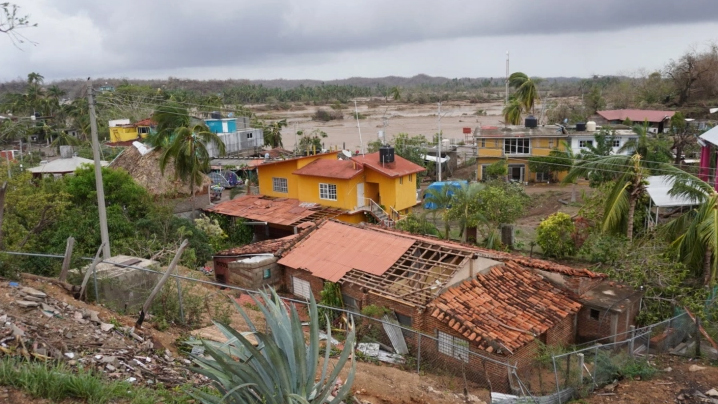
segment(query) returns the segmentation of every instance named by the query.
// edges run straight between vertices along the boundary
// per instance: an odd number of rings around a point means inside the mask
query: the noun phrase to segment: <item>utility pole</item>
[[[110,246],[105,201],[100,154],[97,125],[94,105],[93,94],[92,80],[88,78],[87,94],[90,118],[92,143],[94,162],[95,167],[96,187],[100,225],[102,248],[104,259],[111,258]]]
[[[507,51],[506,54],[506,63],[505,84],[505,105],[508,105],[509,89],[509,51]]]
[[[441,101],[438,104],[438,140],[437,151],[438,149],[437,156],[437,178],[440,183],[442,180],[442,174],[441,151],[442,142],[441,123]]]
[[[356,99],[354,99],[355,109],[355,114],[359,136],[360,144],[360,152],[363,157],[364,153],[364,150],[361,132],[360,124],[359,120],[359,116]]]

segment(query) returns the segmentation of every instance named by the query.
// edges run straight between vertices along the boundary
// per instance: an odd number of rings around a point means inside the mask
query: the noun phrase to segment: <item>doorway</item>
[[[512,164],[508,164],[508,170],[509,180],[523,183],[524,179],[525,165],[521,164],[520,165]]]

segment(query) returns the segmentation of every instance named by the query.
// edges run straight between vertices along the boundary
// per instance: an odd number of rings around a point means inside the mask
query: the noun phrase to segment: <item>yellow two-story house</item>
[[[385,147],[382,151],[359,156],[339,158],[340,152],[334,152],[264,163],[257,167],[260,194],[273,197],[297,199],[302,202],[314,203],[347,211],[338,219],[354,223],[364,221],[364,211],[380,208],[390,217],[395,218],[410,211],[417,204],[416,189],[417,173],[424,171],[424,168],[394,154],[393,148]]]
[[[129,123],[129,120],[117,120],[109,122],[110,142],[114,143],[123,142],[128,142],[146,138],[149,133],[156,127],[156,123],[149,118],[133,123]]]
[[[517,126],[498,127],[494,126],[483,126],[476,131],[475,139],[477,146],[478,178],[483,180],[487,178],[485,169],[490,165],[502,160],[506,162],[508,169],[508,179],[524,183],[531,182],[545,182],[550,180],[551,173],[531,173],[529,167],[529,158],[537,156],[547,156],[551,150],[561,147],[561,141],[568,139],[568,134],[561,127],[553,125],[535,127]]]

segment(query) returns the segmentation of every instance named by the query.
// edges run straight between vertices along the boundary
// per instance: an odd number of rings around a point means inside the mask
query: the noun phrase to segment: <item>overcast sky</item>
[[[13,0],[39,27],[23,29],[20,33],[37,44],[14,45],[7,36],[0,36],[0,81],[23,78],[33,70],[49,79],[89,77],[165,78],[169,76],[186,78],[315,79],[325,80],[352,77],[411,76],[421,73],[449,77],[503,77],[505,69],[505,51],[511,51],[511,71],[522,71],[533,76],[578,76],[632,74],[640,69],[657,70],[692,47],[703,48],[712,41],[718,41],[718,0],[351,0]]]

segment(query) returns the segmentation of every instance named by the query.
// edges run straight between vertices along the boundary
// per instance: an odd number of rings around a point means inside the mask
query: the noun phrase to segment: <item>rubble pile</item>
[[[39,290],[10,282],[0,296],[0,355],[20,356],[30,360],[61,360],[71,367],[80,366],[85,369],[93,369],[106,374],[107,378],[150,385],[160,383],[170,386],[192,383],[196,386],[208,384],[207,379],[184,368],[191,363],[187,359],[175,358],[169,350],[156,347],[148,333],[110,321],[106,322],[99,318],[99,312],[75,306],[55,299]]]

